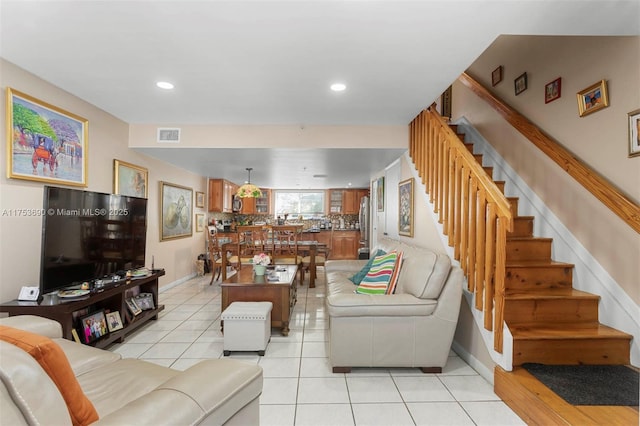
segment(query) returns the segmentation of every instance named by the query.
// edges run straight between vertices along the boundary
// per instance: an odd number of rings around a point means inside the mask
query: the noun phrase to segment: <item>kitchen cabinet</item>
[[[332,231],[331,250],[329,259],[358,259],[358,252],[360,237],[360,231]]]
[[[356,189],[347,189],[341,190],[335,189],[329,190],[329,214],[358,214],[362,197],[367,196],[370,191],[366,188],[360,188]]]
[[[224,179],[209,179],[209,192],[208,201],[209,212],[217,212],[232,213],[233,198],[237,191],[238,185]]]
[[[254,198],[242,198],[242,205],[241,214],[270,214],[270,206],[271,190],[269,189],[261,188],[262,193],[262,197]]]

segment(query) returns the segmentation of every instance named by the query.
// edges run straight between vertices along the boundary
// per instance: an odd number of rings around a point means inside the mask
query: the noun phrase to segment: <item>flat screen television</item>
[[[40,287],[40,294],[44,295],[63,288],[112,276],[116,273],[145,266],[147,199],[120,195],[102,193],[49,186],[45,186],[43,205],[42,241]]]

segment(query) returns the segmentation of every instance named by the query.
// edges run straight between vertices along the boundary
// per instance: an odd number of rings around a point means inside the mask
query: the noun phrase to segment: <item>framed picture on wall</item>
[[[492,73],[492,86],[496,86],[498,83],[502,81],[503,73],[503,68],[502,66],[498,66]]]
[[[8,87],[7,89],[6,122],[8,136],[7,145],[7,177],[12,178],[83,187],[87,187],[88,147],[88,120]]]
[[[192,217],[193,205],[193,192],[192,188],[182,186],[161,181],[160,184],[160,210],[161,214],[160,227],[160,241],[189,237],[193,235],[193,221]]]
[[[205,218],[205,214],[201,214],[199,213],[195,215],[196,231],[197,232],[202,232],[204,231],[205,223],[206,223]]]
[[[380,177],[377,179],[376,194],[377,211],[381,212],[384,211],[384,188],[385,182],[384,177]]]
[[[399,189],[398,193],[399,201],[399,221],[398,234],[404,236],[413,237],[414,233],[414,199],[413,195],[414,191],[414,178],[410,178],[399,183]]]
[[[514,84],[515,94],[516,96],[520,94],[526,90],[527,88],[527,73],[525,72],[519,76],[514,80]]]
[[[204,208],[205,204],[205,193],[196,191],[196,208]]]
[[[629,122],[629,157],[632,157],[640,155],[640,109],[638,109],[629,113],[628,112]]]
[[[577,98],[579,110],[579,116],[582,117],[586,115],[602,109],[609,105],[606,81],[602,79],[601,81],[590,86],[577,93]]]
[[[114,194],[144,198],[148,198],[148,169],[129,163],[120,160],[114,159],[114,167],[113,188]]]
[[[545,85],[545,104],[553,101],[561,97],[561,78],[558,78]]]

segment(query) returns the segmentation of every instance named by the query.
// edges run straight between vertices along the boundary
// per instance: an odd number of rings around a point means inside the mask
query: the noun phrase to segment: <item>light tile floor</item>
[[[347,374],[333,374],[327,356],[328,334],[328,318],[324,301],[324,278],[321,272],[316,289],[308,289],[307,285],[298,288],[298,300],[293,312],[289,337],[284,337],[275,328],[264,357],[252,352],[232,352],[232,358],[261,365],[264,372],[264,384],[260,402],[261,425],[320,425],[324,426],[335,425],[525,425],[523,421],[495,395],[490,384],[452,351],[442,374],[424,374],[417,369],[405,368],[376,369],[358,368]],[[209,285],[210,275],[193,279],[159,294],[159,303],[166,305],[159,318],[127,337],[125,343],[113,345],[110,349],[127,357],[139,358],[182,371],[203,359],[223,357],[223,336],[220,331],[221,293],[219,282]]]

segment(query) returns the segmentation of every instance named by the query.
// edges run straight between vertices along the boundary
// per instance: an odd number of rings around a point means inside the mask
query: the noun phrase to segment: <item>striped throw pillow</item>
[[[397,251],[393,251],[387,254],[375,257],[371,267],[368,273],[362,280],[360,284],[356,289],[356,293],[365,294],[385,294],[392,277],[395,268],[397,257]]]
[[[403,259],[403,251],[398,252],[393,272],[388,286],[387,287],[386,294],[394,294],[400,273],[401,268]]]

